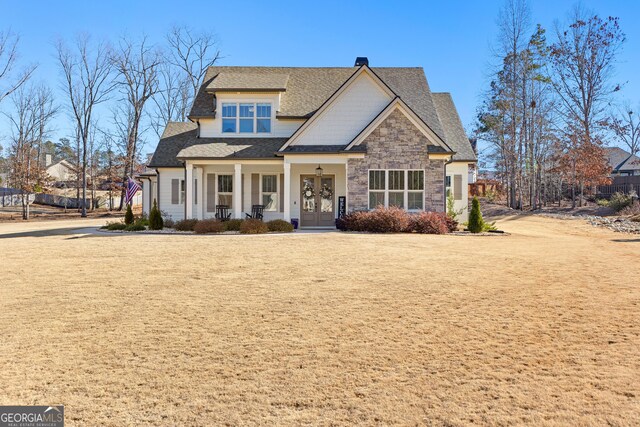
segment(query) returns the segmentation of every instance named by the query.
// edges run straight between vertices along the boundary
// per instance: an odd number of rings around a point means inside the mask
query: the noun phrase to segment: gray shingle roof
[[[618,147],[605,147],[606,154],[609,164],[614,172],[621,170],[640,170],[640,158],[636,156],[633,156],[628,152]]]
[[[189,142],[197,138],[197,126],[195,123],[169,122],[166,127],[148,166],[149,168],[164,167],[182,167],[182,163],[177,158],[178,152]]]
[[[236,91],[267,90],[282,91],[286,90],[287,84],[289,77],[288,73],[252,73],[230,72],[223,71],[207,85],[206,89],[214,91]]]
[[[195,138],[189,141],[179,152],[177,158],[184,159],[212,158],[219,159],[225,158],[232,159],[252,159],[275,158],[276,151],[285,143],[288,138],[234,138],[225,137],[221,138]]]
[[[345,149],[347,145],[294,145],[286,148],[281,152],[286,153],[332,153],[339,152]]]
[[[277,113],[277,117],[310,117],[359,67],[309,68],[285,67],[209,67],[202,86],[196,97],[190,114],[191,118],[213,116],[213,96],[208,90],[254,89],[287,90],[282,92],[280,109]],[[423,68],[377,67],[371,69],[441,138],[455,151],[454,160],[475,162],[476,158],[449,93],[431,93]],[[193,123],[182,123],[170,122],[167,127],[150,162],[150,167],[182,167],[178,158],[210,157],[215,158],[264,158],[275,157],[275,152],[286,142],[287,138],[197,138],[197,125]],[[343,146],[323,146],[304,148],[288,148],[288,152],[320,152],[341,151]],[[430,151],[435,152],[435,147],[430,147]]]
[[[208,117],[213,115],[213,94],[206,91],[209,87],[235,85],[242,81],[246,82],[251,78],[260,79],[261,84],[273,84],[282,80],[283,76],[288,76],[286,83],[286,92],[282,93],[280,109],[277,113],[277,117],[290,117],[309,118],[359,67],[312,67],[308,68],[292,67],[255,67],[215,66],[208,69],[202,86],[197,95],[189,117]],[[439,120],[424,71],[419,67],[374,67],[370,69],[379,77],[442,139],[446,137]],[[223,83],[217,83],[218,78]]]
[[[432,95],[435,102],[436,110],[444,131],[447,143],[456,153],[453,157],[453,161],[476,161],[477,158],[472,148],[461,121],[450,94],[448,93],[433,93]]]

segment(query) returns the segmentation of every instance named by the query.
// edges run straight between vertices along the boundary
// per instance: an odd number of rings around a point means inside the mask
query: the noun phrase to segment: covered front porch
[[[185,205],[185,218],[214,218],[220,207],[226,206],[231,218],[243,219],[252,212],[252,206],[259,205],[264,206],[264,220],[282,219],[286,221],[297,218],[301,227],[334,227],[338,211],[339,201],[343,198],[346,211],[347,181],[347,157],[331,155],[321,156],[287,155],[274,159],[263,159],[234,161],[229,159],[203,159],[185,160],[185,176],[183,193]]]

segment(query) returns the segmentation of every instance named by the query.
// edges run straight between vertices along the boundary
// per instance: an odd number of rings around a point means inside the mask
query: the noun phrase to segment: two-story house
[[[264,220],[298,218],[302,227],[332,227],[340,211],[368,210],[381,206],[397,206],[412,211],[445,211],[447,191],[452,191],[458,209],[464,209],[466,217],[468,168],[477,161],[449,93],[431,93],[422,68],[370,68],[366,58],[358,58],[354,67],[327,68],[214,66],[209,68],[191,110],[188,123],[168,123],[148,167],[156,172],[144,174],[145,212],[156,198],[160,209],[176,219],[214,217],[218,205],[228,206],[234,218],[243,218],[253,205],[265,205]]]

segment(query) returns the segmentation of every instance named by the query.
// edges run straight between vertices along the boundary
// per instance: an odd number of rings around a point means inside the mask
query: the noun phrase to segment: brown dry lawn
[[[504,219],[500,223],[512,236],[469,237],[455,236],[324,234],[240,236],[93,235],[64,227],[83,227],[99,220],[0,224],[0,404],[66,404],[66,425],[324,425],[369,424],[434,425],[640,425],[640,236],[618,234],[588,226],[585,222],[524,216]]]

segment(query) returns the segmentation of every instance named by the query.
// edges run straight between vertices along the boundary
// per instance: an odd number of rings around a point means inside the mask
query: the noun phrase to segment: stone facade
[[[425,210],[440,212],[445,211],[445,199],[444,195],[445,187],[445,160],[428,160],[428,140],[400,110],[396,109],[361,143],[366,145],[367,153],[363,159],[349,159],[347,167],[347,207],[349,211],[364,210],[368,209],[368,173],[370,169],[421,169],[425,171]]]

